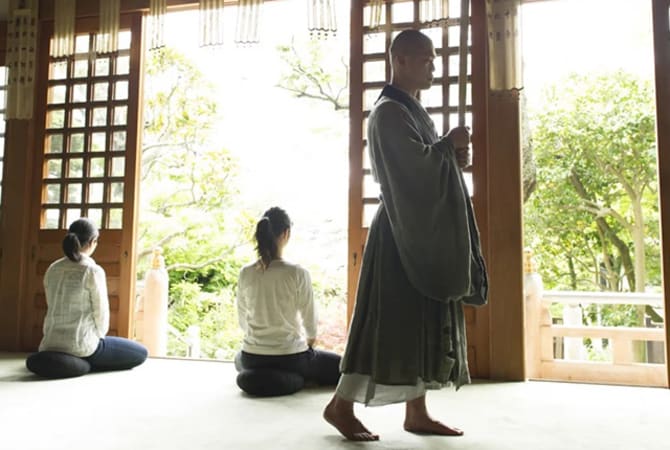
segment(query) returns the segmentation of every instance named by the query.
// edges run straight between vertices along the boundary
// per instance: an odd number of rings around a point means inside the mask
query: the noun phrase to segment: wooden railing
[[[582,307],[593,304],[606,305],[649,305],[660,310],[663,304],[662,294],[601,292],[587,292],[543,291],[541,280],[537,273],[527,273],[526,278],[526,343],[528,378],[535,379],[667,387],[668,382],[665,364],[642,362],[635,362],[633,347],[635,341],[649,341],[664,342],[665,333],[663,328],[597,326],[582,326]],[[584,358],[585,350],[583,338],[600,339],[607,339],[612,355],[611,361],[589,361]],[[553,324],[550,310],[551,304],[563,303],[563,325]],[[555,341],[563,343],[563,359],[555,358]]]

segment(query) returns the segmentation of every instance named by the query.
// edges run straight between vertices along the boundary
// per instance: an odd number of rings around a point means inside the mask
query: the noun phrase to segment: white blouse
[[[242,348],[245,352],[264,355],[284,355],[302,352],[308,349],[307,340],[316,338],[316,329],[317,319],[314,305],[311,279],[308,271],[298,265],[281,260],[273,260],[265,270],[258,261],[243,267],[239,275],[237,295],[237,303],[239,324],[245,334]]]
[[[48,308],[43,327],[43,337],[38,350],[59,351],[82,357],[89,356],[95,352],[101,338],[105,336],[109,328],[109,304],[105,272],[90,256],[82,255],[81,262],[74,262],[65,257],[58,260],[51,264],[44,277],[44,286]]]

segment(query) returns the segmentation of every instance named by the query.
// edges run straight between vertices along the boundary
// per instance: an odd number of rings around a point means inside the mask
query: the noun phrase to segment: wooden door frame
[[[11,264],[0,263],[0,350],[18,351],[22,349],[22,342],[23,304],[28,296],[26,282],[29,257],[30,225],[30,208],[25,207],[31,203],[32,193],[31,177],[34,157],[33,152],[26,150],[34,147],[34,124],[32,120],[8,119],[5,125],[5,147],[2,184],[3,191],[2,200],[2,219],[0,225],[0,234],[2,254],[1,261],[11,261]],[[2,63],[5,65],[7,21],[0,25],[0,45],[2,49]],[[39,52],[39,47],[35,50]]]
[[[670,307],[670,226],[666,226],[670,221],[670,18],[670,0],[652,0],[653,31],[655,62],[657,137],[658,176],[660,209],[662,264],[664,304],[665,348],[665,357],[667,377],[666,384],[670,384],[670,328],[668,322]]]
[[[124,188],[123,205],[133,205],[133,207],[124,207],[121,229],[100,229],[101,241],[97,251],[99,262],[106,269],[110,304],[110,334],[131,338],[135,295],[135,238],[137,224],[139,171],[141,115],[139,100],[141,94],[143,42],[142,30],[143,18],[141,13],[123,14],[121,20],[122,27],[131,30],[132,39],[129,51],[128,97],[127,104]],[[36,76],[34,117],[31,121],[33,129],[32,153],[34,160],[31,169],[30,217],[29,221],[30,239],[25,251],[30,254],[27,260],[27,270],[24,283],[30,284],[25,287],[21,318],[21,349],[33,351],[36,345],[36,328],[47,305],[35,284],[41,281],[40,274],[46,271],[42,257],[52,260],[63,255],[52,245],[43,246],[39,236],[50,236],[49,242],[58,240],[62,230],[43,230],[40,224],[43,169],[41,164],[45,134],[45,120],[47,108],[47,75],[49,63],[39,59],[36,70],[45,70]],[[38,45],[38,58],[48,54],[48,48],[52,27],[51,21],[41,21]],[[97,28],[97,19],[85,18],[77,20],[77,29],[92,30]],[[29,270],[34,269],[37,263],[37,274]]]
[[[507,97],[501,103],[501,96],[491,96],[488,80],[486,0],[472,0],[472,42],[471,46],[473,98],[473,178],[476,182],[473,202],[482,239],[482,249],[490,270],[491,293],[489,306],[478,308],[466,308],[471,369],[476,377],[523,381],[525,364],[523,336],[524,324],[521,207],[521,163],[520,140],[519,119],[518,97]],[[358,151],[363,141],[363,100],[362,95],[363,75],[360,57],[363,53],[363,8],[351,7],[350,73],[350,160],[348,262],[348,318],[352,315],[366,232],[361,226],[363,219],[362,152]],[[495,218],[496,230],[490,227],[490,216]],[[494,113],[497,120],[490,123],[488,117]],[[489,167],[497,167],[496,174],[489,173]],[[491,151],[491,142],[495,142],[495,152]],[[502,230],[504,239],[498,236]]]

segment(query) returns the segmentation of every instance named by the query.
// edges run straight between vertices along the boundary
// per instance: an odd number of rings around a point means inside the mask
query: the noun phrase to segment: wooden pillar
[[[363,94],[362,90],[363,78],[361,55],[363,54],[363,28],[364,20],[362,7],[352,5],[351,11],[350,38],[350,104],[349,177],[349,209],[348,232],[348,275],[347,324],[349,324],[353,313],[360,269],[363,253],[364,239],[362,227],[363,219],[362,189],[363,171],[363,103]]]
[[[486,0],[473,0],[471,4],[471,68],[473,133],[472,138],[473,163],[472,172],[474,185],[473,206],[481,238],[482,252],[487,264],[489,264],[489,253],[488,188],[489,184],[488,175],[489,162],[488,157],[488,119],[487,112],[488,90],[488,59],[486,50],[488,37],[486,23]],[[490,307],[466,307],[468,342],[469,363],[473,377],[489,379],[490,375]]]
[[[670,0],[652,0],[653,14],[653,26],[655,61],[656,95],[657,125],[658,176],[659,188],[662,250],[663,284],[665,303],[664,307],[665,315],[665,356],[667,376],[666,387],[670,382],[670,327],[668,323],[670,307],[670,19]]]
[[[504,380],[525,380],[523,269],[521,152],[520,93],[516,90],[490,92],[488,98],[488,197],[488,223],[487,250],[490,287],[489,309],[490,321],[490,378]]]
[[[31,122],[26,120],[7,120],[6,131],[2,204],[2,219],[0,236],[2,252],[2,262],[0,270],[0,350],[17,351],[23,349],[21,340],[24,300],[29,297],[26,293],[26,272],[31,252],[29,245],[30,219],[31,189],[33,156],[31,151],[33,147]]]

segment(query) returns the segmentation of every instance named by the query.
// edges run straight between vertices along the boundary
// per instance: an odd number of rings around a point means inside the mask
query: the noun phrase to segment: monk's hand
[[[454,127],[445,137],[449,139],[455,151],[455,155],[459,168],[464,169],[470,165],[470,150],[469,146],[470,142],[470,132],[468,127]]]
[[[452,129],[447,133],[446,137],[456,149],[461,148],[465,148],[469,146],[470,142],[470,132],[468,127],[456,127]]]
[[[316,339],[314,338],[310,339],[307,339],[307,341],[308,347],[313,348],[316,342]]]
[[[470,151],[469,147],[463,147],[461,148],[455,148],[455,155],[457,163],[460,169],[464,169],[470,166],[471,162],[470,155]]]

